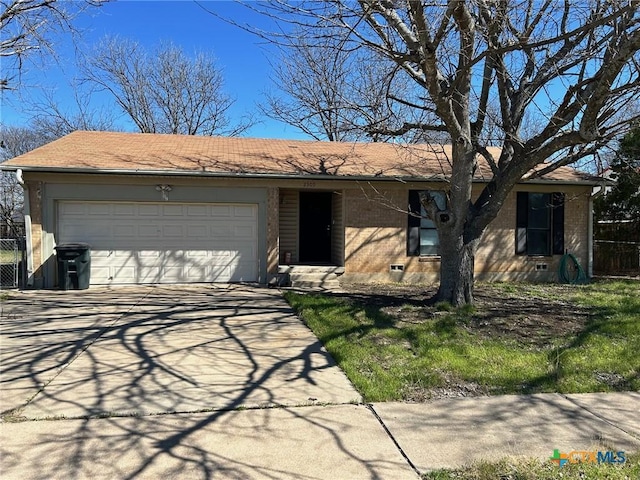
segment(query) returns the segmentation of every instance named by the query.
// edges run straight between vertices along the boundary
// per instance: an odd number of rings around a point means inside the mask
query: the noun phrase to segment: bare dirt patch
[[[456,324],[465,328],[468,332],[481,338],[516,343],[521,348],[535,350],[547,350],[559,347],[584,330],[590,318],[589,311],[571,301],[573,290],[571,286],[555,285],[507,285],[477,284],[475,290],[475,303],[473,309],[457,315]],[[421,323],[433,319],[444,318],[456,311],[443,305],[433,305],[429,301],[437,291],[432,286],[396,284],[390,285],[348,284],[342,286],[348,301],[378,309],[396,325]],[[445,386],[427,389],[414,386],[403,394],[406,401],[425,401],[436,398],[482,396],[492,394],[486,388],[480,385],[445,375]]]
[[[589,312],[570,301],[571,287],[556,284],[528,286],[517,286],[512,289],[486,284],[481,284],[475,287],[475,301],[473,311],[468,315],[469,320],[463,324],[467,330],[483,337],[512,340],[524,345],[536,348],[543,348],[548,346],[559,338],[565,338],[583,330],[589,319]],[[396,322],[409,323],[421,322],[447,313],[438,305],[430,305],[429,301],[437,291],[433,286],[396,284],[388,285],[346,284],[343,288],[351,300],[368,305],[377,307]]]

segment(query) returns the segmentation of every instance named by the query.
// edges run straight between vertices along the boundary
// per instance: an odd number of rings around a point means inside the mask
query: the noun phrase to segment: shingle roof
[[[160,173],[279,176],[294,176],[318,174],[343,177],[404,178],[429,179],[446,177],[449,173],[450,146],[413,145],[409,146],[387,143],[356,143],[244,138],[238,137],[206,137],[175,135],[85,131],[78,131],[3,163],[4,168],[46,171],[90,172]],[[591,182],[595,179],[566,166],[546,175],[543,179],[562,182]],[[490,170],[484,161],[480,161],[475,175],[478,180],[491,178]],[[499,148],[489,149],[496,157],[499,153]]]

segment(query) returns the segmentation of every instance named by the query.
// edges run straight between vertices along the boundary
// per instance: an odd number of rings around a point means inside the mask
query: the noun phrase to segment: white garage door
[[[58,228],[57,243],[85,242],[91,245],[91,285],[112,284],[177,283],[254,281],[258,279],[257,230],[257,206],[253,204],[205,204],[60,202],[58,206]]]

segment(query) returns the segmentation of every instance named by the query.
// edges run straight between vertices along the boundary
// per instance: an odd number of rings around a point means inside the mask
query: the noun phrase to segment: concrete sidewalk
[[[369,409],[361,405],[337,405],[265,409],[86,420],[44,421],[0,425],[0,442],[2,453],[0,475],[3,480],[70,479],[291,479],[417,479],[418,475],[408,464]]]
[[[494,461],[507,457],[531,457],[547,461],[556,448],[562,452],[604,450],[634,452],[640,450],[640,392],[561,395],[557,394],[515,395],[489,397],[446,399],[424,404],[386,403],[374,404],[373,408],[400,447],[419,471],[458,467],[481,460]]]
[[[423,404],[381,403],[370,405],[335,405],[224,411],[202,413],[7,423],[0,425],[2,479],[149,478],[335,479],[417,479],[420,473],[441,468],[457,468],[478,460],[496,460],[506,457],[535,457],[548,462],[555,448],[564,453],[575,451],[611,450],[631,453],[640,449],[640,393],[605,394],[508,396],[441,400]]]

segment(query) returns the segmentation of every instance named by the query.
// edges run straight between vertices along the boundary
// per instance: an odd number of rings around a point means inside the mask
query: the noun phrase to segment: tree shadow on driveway
[[[275,291],[236,285],[221,286],[91,289],[85,292],[26,292],[13,294],[2,307],[2,407],[6,420],[24,420],[1,425],[3,434],[2,460],[4,472],[17,474],[34,460],[42,472],[33,478],[91,477],[130,478],[187,475],[194,478],[253,478],[314,477],[319,468],[330,471],[340,466],[358,477],[376,478],[408,468],[402,457],[383,451],[387,436],[364,407],[353,405],[361,399],[327,352]],[[380,436],[380,451],[365,449],[361,435]],[[332,453],[325,458],[317,453],[323,449]],[[38,419],[58,419],[54,422],[28,421]]]

